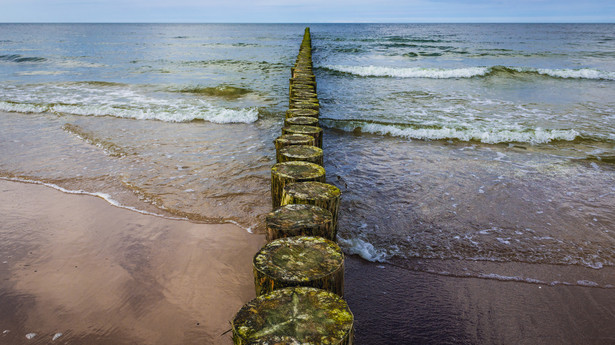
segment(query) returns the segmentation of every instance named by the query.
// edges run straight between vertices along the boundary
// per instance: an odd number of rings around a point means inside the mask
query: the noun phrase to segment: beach
[[[327,182],[342,190],[337,239],[346,256],[345,298],[356,316],[356,344],[613,344],[615,317],[615,103],[614,24],[313,24],[311,28]],[[279,136],[289,104],[289,77],[305,24],[0,24],[0,173],[1,197],[0,286],[0,344],[60,343],[123,344],[230,344],[229,322],[240,307],[254,297],[251,258],[264,242],[265,215],[271,211],[271,168],[277,159],[273,140]]]
[[[254,297],[251,258],[264,242],[264,235],[250,233],[232,224],[212,225],[143,214],[113,206],[100,198],[87,195],[69,195],[42,185],[0,180],[0,233],[3,239],[0,249],[0,344],[48,344],[58,334],[55,344],[232,344],[229,323],[240,307]],[[447,276],[414,271],[388,264],[374,264],[355,256],[347,256],[345,297],[355,316],[356,344],[609,344],[615,341],[615,294],[609,289]],[[536,273],[553,268],[536,266],[530,269]],[[600,273],[613,276],[613,268]],[[37,334],[28,340],[27,334]]]
[[[251,234],[232,224],[197,224],[182,220],[172,220],[115,207],[98,197],[83,195],[69,195],[45,186],[0,180],[1,235],[0,254],[0,344],[48,344],[56,334],[63,333],[54,343],[65,344],[232,344],[229,334],[221,335],[231,328],[229,322],[242,305],[255,297],[251,265],[252,257],[264,243],[264,236]],[[30,341],[25,336],[31,333],[37,334]]]

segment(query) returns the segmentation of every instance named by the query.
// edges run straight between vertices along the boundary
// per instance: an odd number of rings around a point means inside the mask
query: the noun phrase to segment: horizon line
[[[475,21],[458,21],[410,22],[360,22],[355,22],[351,21],[345,22],[341,21],[321,22],[165,22],[143,21],[136,21],[132,22],[128,21],[90,21],[92,22],[80,21],[44,21],[38,22],[34,21],[12,22],[0,22],[0,24],[230,24],[234,25],[241,24],[262,24],[266,25],[273,24],[301,25],[328,24],[615,24],[615,22],[603,22],[581,21],[577,22],[559,21],[547,22],[549,21],[509,21],[487,21],[483,22]]]

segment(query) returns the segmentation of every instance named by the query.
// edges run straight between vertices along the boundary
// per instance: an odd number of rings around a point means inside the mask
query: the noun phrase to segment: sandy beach
[[[231,344],[229,321],[241,306],[254,297],[251,267],[251,258],[264,242],[264,235],[249,233],[234,225],[199,224],[142,214],[113,206],[100,198],[84,195],[70,195],[45,186],[0,180],[0,236],[0,344]],[[615,344],[615,289],[574,286],[556,286],[490,279],[452,277],[413,271],[390,265],[370,263],[353,256],[347,256],[345,296],[355,316],[356,344]],[[557,270],[545,265],[533,265],[533,273]],[[603,269],[600,274],[608,276],[613,270]]]
[[[0,344],[48,344],[56,334],[62,334],[52,343],[65,344],[232,344],[229,334],[221,335],[230,329],[229,321],[241,306],[254,297],[251,266],[251,258],[264,242],[264,236],[251,234],[234,225],[198,224],[142,214],[110,205],[100,198],[91,196],[69,195],[44,186],[0,180],[0,237]],[[25,336],[32,333],[36,334],[30,341]]]

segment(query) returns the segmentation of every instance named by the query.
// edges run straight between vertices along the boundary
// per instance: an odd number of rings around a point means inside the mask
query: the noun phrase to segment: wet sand
[[[555,286],[489,279],[452,277],[413,271],[390,265],[378,265],[352,257],[347,257],[346,266],[345,298],[354,314],[357,344],[518,344],[526,345],[549,344],[591,344],[610,345],[615,344],[615,289],[609,289],[574,286]],[[550,268],[545,265],[535,265],[534,271]]]
[[[221,335],[230,328],[229,321],[241,306],[254,297],[251,263],[252,256],[264,244],[264,236],[251,234],[234,225],[197,224],[141,214],[109,205],[105,200],[91,196],[69,195],[44,186],[0,180],[0,322],[0,344],[48,344],[57,333],[63,334],[52,343],[65,344],[232,344],[230,333]],[[28,333],[37,333],[30,341],[26,337]]]
[[[82,195],[69,195],[44,186],[0,180],[0,344],[231,344],[229,321],[241,306],[254,297],[251,258],[264,242],[264,235],[250,234],[235,225],[197,224],[141,214],[112,206],[100,198]],[[356,345],[385,344],[615,344],[615,289],[574,286],[555,286],[489,279],[450,277],[368,262],[350,255],[346,259],[345,297],[355,316]],[[556,269],[545,265],[533,265],[529,270],[535,271]],[[30,341],[25,335],[37,333]],[[63,334],[52,343],[52,338],[59,333]]]

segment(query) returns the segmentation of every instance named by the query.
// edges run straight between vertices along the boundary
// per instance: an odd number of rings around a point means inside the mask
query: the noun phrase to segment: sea
[[[264,217],[270,210],[270,168],[275,162],[274,139],[279,136],[288,102],[288,79],[306,26],[311,27],[314,65],[324,131],[324,158],[328,182],[342,189],[338,240],[345,253],[368,261],[441,276],[466,277],[541,285],[615,289],[615,245],[615,24],[0,24],[0,178],[42,184],[70,193],[99,195],[114,205],[161,216],[213,223],[235,223],[249,232],[264,232]]]

